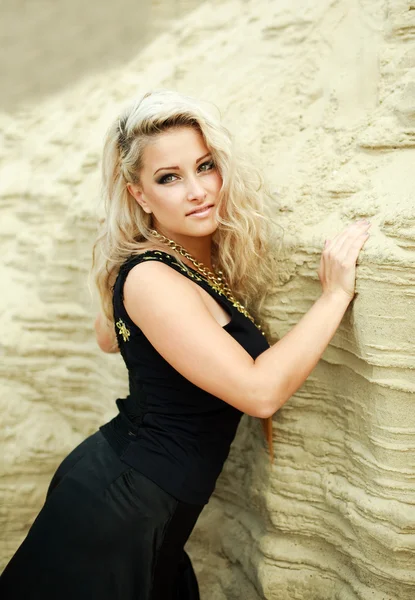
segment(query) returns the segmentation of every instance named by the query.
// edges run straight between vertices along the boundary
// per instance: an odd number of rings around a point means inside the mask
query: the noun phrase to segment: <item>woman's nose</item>
[[[198,179],[197,178],[190,181],[189,180],[188,189],[188,199],[190,200],[194,198],[200,199],[204,199],[206,196],[206,191]]]

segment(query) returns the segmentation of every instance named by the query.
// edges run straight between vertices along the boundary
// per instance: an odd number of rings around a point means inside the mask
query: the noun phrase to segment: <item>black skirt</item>
[[[51,481],[44,505],[25,538],[0,577],[0,597],[4,600],[140,600],[199,600],[198,583],[189,557],[185,551],[184,546],[204,506],[185,503],[176,499],[139,472],[121,462],[101,432],[97,431],[75,448],[61,463]]]

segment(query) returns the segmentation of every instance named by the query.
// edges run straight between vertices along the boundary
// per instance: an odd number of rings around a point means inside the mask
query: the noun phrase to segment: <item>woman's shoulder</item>
[[[121,264],[115,277],[114,285],[112,289],[122,289],[125,281],[129,273],[139,264],[147,262],[159,262],[172,266],[176,266],[178,264],[173,255],[165,251],[158,248],[149,247],[142,250],[136,251],[125,258],[125,259]]]

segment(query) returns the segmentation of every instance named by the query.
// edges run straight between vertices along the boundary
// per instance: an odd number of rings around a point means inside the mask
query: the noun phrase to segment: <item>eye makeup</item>
[[[210,168],[206,169],[203,169],[202,172],[207,172],[213,170],[216,166],[213,160],[208,160],[210,161],[206,161],[199,166],[198,170],[207,165]],[[171,183],[171,180],[168,180],[169,177],[175,177],[175,174],[171,173],[167,173],[158,179],[156,183],[161,184]]]

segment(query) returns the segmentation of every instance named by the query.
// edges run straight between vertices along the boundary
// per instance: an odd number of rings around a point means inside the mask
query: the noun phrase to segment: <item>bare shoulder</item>
[[[158,260],[145,260],[133,266],[129,271],[125,280],[124,287],[124,295],[135,295],[145,293],[146,288],[148,290],[151,284],[154,293],[164,291],[171,285],[182,286],[188,287],[189,280],[169,265],[162,261]],[[174,280],[175,284],[171,284]]]

